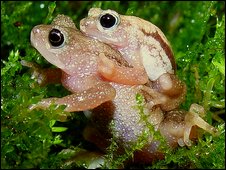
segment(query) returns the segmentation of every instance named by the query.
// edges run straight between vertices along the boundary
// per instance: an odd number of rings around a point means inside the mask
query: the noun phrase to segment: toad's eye
[[[49,38],[48,36],[50,44],[54,47],[60,47],[64,42],[64,36],[60,30],[56,29],[52,29],[49,34]]]
[[[116,16],[108,13],[104,13],[106,14],[100,16],[99,20],[101,25],[104,29],[113,28],[113,27],[118,25],[119,21],[119,18]]]

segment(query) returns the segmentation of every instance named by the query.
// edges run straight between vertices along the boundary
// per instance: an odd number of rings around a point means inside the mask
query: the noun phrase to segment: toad
[[[91,37],[99,40],[110,45],[112,48],[116,49],[121,53],[128,63],[139,70],[142,68],[147,74],[150,81],[149,82],[148,86],[156,90],[148,91],[152,98],[152,102],[148,105],[151,107],[154,105],[161,105],[162,110],[168,111],[177,108],[184,100],[186,92],[186,86],[183,82],[179,80],[175,74],[176,66],[172,49],[167,39],[161,30],[153,24],[143,19],[133,16],[121,15],[114,11],[109,9],[107,10],[103,10],[99,8],[91,8],[88,13],[88,16],[80,21],[80,28],[82,32]],[[143,86],[141,86],[142,90],[148,90]],[[147,76],[144,73],[140,76]],[[130,85],[130,82],[126,83]]]

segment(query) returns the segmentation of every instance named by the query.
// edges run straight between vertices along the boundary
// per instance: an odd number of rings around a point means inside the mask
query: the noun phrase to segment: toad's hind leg
[[[191,128],[196,125],[197,126],[210,133],[213,135],[217,135],[218,133],[217,129],[212,126],[203,120],[200,116],[200,115],[204,115],[204,111],[205,112],[203,107],[197,104],[192,104],[190,107],[189,111],[185,116],[185,120],[184,137],[184,143],[188,146],[192,145],[191,144],[190,139],[189,141],[189,137],[191,130]]]
[[[116,92],[114,88],[108,83],[100,83],[95,86],[87,90],[79,92],[76,92],[70,95],[66,96],[62,98],[50,98],[44,99],[39,102],[33,105],[28,109],[32,110],[36,108],[44,109],[49,107],[52,103],[54,103],[58,105],[66,105],[65,111],[70,112],[78,111],[82,111],[90,109],[92,109],[107,101],[112,100],[113,100],[116,94]]]

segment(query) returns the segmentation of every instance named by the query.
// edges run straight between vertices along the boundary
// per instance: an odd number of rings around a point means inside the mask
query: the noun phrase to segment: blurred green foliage
[[[49,23],[59,13],[71,16],[79,28],[79,20],[86,16],[88,11],[92,7],[100,7],[103,9],[112,9],[122,14],[138,16],[151,22],[158,26],[163,31],[170,42],[174,51],[177,64],[177,74],[187,85],[187,98],[185,102],[181,107],[187,110],[192,103],[198,103],[204,106],[207,113],[206,120],[215,126],[221,132],[220,136],[214,137],[208,134],[204,134],[203,138],[199,138],[197,144],[188,148],[184,147],[166,153],[166,159],[155,162],[151,166],[144,165],[145,168],[225,168],[225,129],[224,125],[225,103],[225,10],[225,1],[200,1],[196,2],[186,1],[171,2],[167,1],[158,2],[156,1],[104,1],[80,1],[76,2],[70,1],[57,2],[39,1],[1,1],[1,168],[5,169],[18,168],[59,168],[88,167],[81,163],[71,161],[71,163],[66,162],[73,156],[81,151],[92,149],[82,137],[82,131],[87,121],[83,113],[70,114],[63,111],[62,107],[57,108],[53,106],[46,110],[35,110],[31,111],[27,108],[32,104],[44,98],[54,96],[59,97],[64,96],[69,93],[60,85],[49,85],[45,87],[40,87],[34,79],[31,79],[31,75],[28,68],[22,67],[20,63],[21,60],[33,61],[44,67],[52,67],[38,52],[31,47],[29,37],[31,29],[36,25],[43,23]],[[112,160],[111,165],[121,165],[125,159]],[[125,154],[125,157],[131,156],[134,150]],[[69,117],[69,120],[65,121],[65,117]],[[109,154],[115,150],[111,148]],[[133,148],[139,148],[138,144]],[[111,146],[114,148],[114,142]],[[133,165],[126,165],[129,167]]]

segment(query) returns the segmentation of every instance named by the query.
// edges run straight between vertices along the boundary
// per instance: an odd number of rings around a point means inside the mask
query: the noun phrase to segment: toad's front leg
[[[161,104],[161,108],[166,111],[168,111],[176,108],[184,101],[186,94],[186,87],[185,83],[178,79],[176,75],[174,74],[173,74],[166,73],[162,75],[155,81],[154,81],[152,86],[153,88],[154,89],[165,96],[166,96],[167,100],[166,102]]]
[[[168,111],[172,110],[176,108],[180,105],[183,100],[182,99],[180,99],[185,97],[181,96],[180,96],[181,98],[171,98],[169,96],[157,91],[157,90],[147,86],[143,85],[138,85],[140,86],[134,87],[141,91],[139,92],[145,96],[146,96],[147,100],[147,104],[146,104],[149,109],[153,109],[151,108],[157,105],[160,106],[163,111]]]
[[[139,90],[141,90],[141,93],[144,93],[150,96],[152,98],[151,99],[148,105],[150,106],[148,107],[152,107],[156,105],[160,105],[161,109],[165,111],[169,111],[174,109],[176,108],[184,101],[186,93],[186,85],[175,76],[177,75],[166,73],[161,76],[155,81],[149,82],[149,84],[145,85],[146,86],[142,85],[138,86]]]
[[[148,76],[144,68],[140,67],[141,68],[135,67],[137,68],[133,67],[120,66],[105,56],[106,55],[102,53],[99,55],[98,70],[98,71],[101,75],[103,77],[109,81],[122,84],[131,85],[139,85],[147,83],[148,79]]]
[[[100,83],[91,88],[83,91],[74,93],[70,95],[66,96],[62,98],[50,98],[44,99],[36,104],[32,105],[30,108],[31,110],[36,108],[40,108],[43,109],[47,108],[53,103],[59,105],[66,105],[65,111],[69,112],[78,111],[82,111],[90,109],[92,109],[107,101],[114,99],[116,92],[114,88],[108,83]]]
[[[175,74],[165,73],[164,73],[155,81],[153,81],[153,88],[157,90],[157,91],[166,95],[172,98],[178,97],[186,94],[186,87],[185,83],[178,79],[176,75]]]

